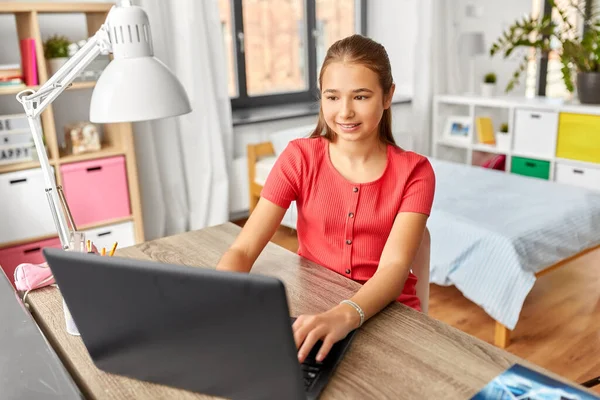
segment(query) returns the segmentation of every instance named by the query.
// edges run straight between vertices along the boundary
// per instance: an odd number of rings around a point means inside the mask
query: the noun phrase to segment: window
[[[567,98],[571,96],[564,84],[560,54],[560,43],[554,42],[551,50],[547,56],[537,58],[535,51],[531,50],[529,59],[526,89],[527,96],[543,96],[555,98]],[[577,31],[581,22],[577,12],[573,10],[573,6],[578,6],[582,3],[578,0],[555,0],[556,5],[560,8],[568,11],[568,21]],[[533,15],[540,15],[549,16],[552,11],[552,7],[548,0],[533,0]],[[560,17],[555,9],[552,15],[552,19],[557,22],[561,21]],[[560,29],[568,30],[568,28],[560,26]],[[590,12],[589,7],[585,12]]]
[[[233,108],[243,108],[297,102],[305,102],[314,101],[317,97],[317,82],[319,69],[329,46],[337,40],[355,33],[365,33],[365,0],[219,0],[219,7],[223,36],[228,60],[229,81],[228,86]]]

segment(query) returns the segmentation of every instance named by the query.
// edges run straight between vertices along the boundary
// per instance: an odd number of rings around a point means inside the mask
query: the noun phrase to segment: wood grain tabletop
[[[496,376],[515,363],[519,363],[547,374],[560,380],[565,380],[509,353],[398,303],[393,303],[364,324],[357,333],[349,350],[323,392],[321,399],[469,399]],[[27,301],[38,324],[87,398],[96,399],[214,399],[212,397],[110,374],[99,370],[93,363],[80,337],[70,335],[66,332],[60,291],[53,286],[30,292]],[[266,274],[280,279],[285,283],[291,315],[323,312],[349,297],[360,288],[359,284],[313,263],[270,242],[258,259],[251,273]],[[231,222],[221,225],[146,242],[132,247],[117,250],[115,256],[150,260],[197,267],[214,268],[241,229]]]

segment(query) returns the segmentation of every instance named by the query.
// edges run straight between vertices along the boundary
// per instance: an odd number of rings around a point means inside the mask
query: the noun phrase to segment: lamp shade
[[[164,64],[154,57],[116,59],[110,62],[100,77],[92,94],[90,110],[90,121],[98,123],[137,122],[181,115],[191,111],[191,107],[185,90],[180,82]]]
[[[123,6],[113,8],[107,18],[107,32],[114,58],[105,69],[98,80],[92,95],[90,109],[90,122],[102,123],[134,122],[157,119],[181,115],[192,111],[185,89],[173,73],[160,61],[154,57],[150,25],[146,14],[139,6],[132,6],[127,1]]]
[[[486,50],[485,47],[485,43],[484,34],[480,32],[466,32],[461,35],[460,42],[462,49],[461,53],[471,57],[474,56],[484,54]]]

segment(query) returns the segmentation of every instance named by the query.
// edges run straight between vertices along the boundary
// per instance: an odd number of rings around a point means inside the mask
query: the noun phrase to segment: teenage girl
[[[336,342],[395,300],[420,311],[420,302],[415,289],[416,277],[410,270],[420,263],[428,263],[430,240],[426,225],[434,197],[435,175],[427,158],[413,152],[405,151],[396,145],[392,133],[390,108],[395,88],[388,56],[383,46],[365,36],[353,35],[333,44],[329,49],[320,72],[321,106],[317,125],[310,137],[291,141],[278,158],[266,181],[258,203],[236,240],[218,263],[217,270],[248,272],[278,227],[291,202],[296,201],[298,213],[297,224],[299,255],[364,285],[352,297],[322,314],[299,316],[293,325],[294,338],[298,349],[298,358],[301,363],[319,339],[324,341],[316,358],[321,362]]]

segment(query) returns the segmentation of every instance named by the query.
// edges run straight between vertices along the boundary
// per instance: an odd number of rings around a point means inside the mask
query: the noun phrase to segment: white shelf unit
[[[505,173],[523,173],[522,166],[547,172],[547,176],[537,176],[551,181],[600,190],[600,106],[583,105],[545,98],[505,97],[488,97],[461,95],[439,95],[434,98],[432,132],[433,158],[476,165],[474,161],[481,154],[506,154]],[[510,146],[506,149],[500,149],[493,145],[479,143],[476,127],[477,116],[491,116],[496,133],[501,123],[508,123]],[[444,131],[449,117],[465,117],[469,123],[469,130],[464,140],[454,140],[445,136]],[[560,174],[557,180],[557,170]]]

